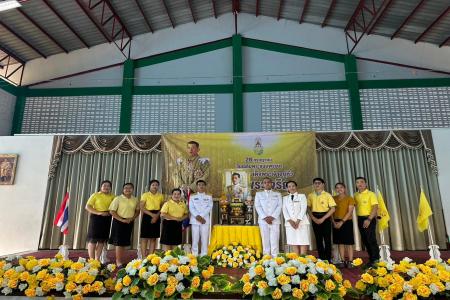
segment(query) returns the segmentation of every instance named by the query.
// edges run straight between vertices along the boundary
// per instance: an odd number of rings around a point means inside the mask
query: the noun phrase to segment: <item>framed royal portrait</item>
[[[0,154],[0,185],[13,185],[14,183],[16,168],[18,159],[18,155],[16,154]]]

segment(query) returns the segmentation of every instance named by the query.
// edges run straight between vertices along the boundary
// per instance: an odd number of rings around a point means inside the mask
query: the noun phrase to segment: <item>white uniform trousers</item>
[[[192,235],[192,253],[197,256],[199,255],[199,242],[201,242],[201,247],[200,256],[208,255],[207,254],[209,239],[209,234],[210,226],[209,222],[204,224],[193,224],[191,225]]]
[[[280,224],[269,224],[267,223],[263,220],[262,219],[260,224],[259,222],[259,226],[261,233],[263,248],[263,254],[266,255],[271,255],[272,257],[276,257],[279,253],[279,244],[280,228]]]

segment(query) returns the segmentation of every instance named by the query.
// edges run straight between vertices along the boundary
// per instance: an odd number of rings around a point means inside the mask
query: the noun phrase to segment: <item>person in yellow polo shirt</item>
[[[325,181],[321,178],[314,178],[313,180],[314,192],[309,194],[307,199],[308,205],[308,211],[312,221],[312,225],[316,241],[319,258],[331,262],[331,217],[334,213],[336,204],[331,194],[324,191]]]
[[[89,258],[99,260],[105,243],[108,239],[111,225],[111,216],[109,212],[109,206],[115,196],[111,191],[112,189],[112,182],[105,180],[100,183],[100,191],[91,195],[86,204],[85,209],[90,213],[87,239],[88,241],[88,250]]]
[[[111,203],[109,209],[110,213],[113,217],[113,221],[110,234],[109,243],[115,246],[116,258],[116,263],[118,267],[123,266],[124,262],[125,247],[130,246],[131,244],[131,236],[134,224],[134,220],[139,216],[139,200],[133,195],[134,189],[134,185],[131,183],[124,183],[123,188],[122,195],[116,197]]]
[[[158,180],[154,179],[150,181],[149,188],[149,192],[144,193],[141,197],[140,208],[143,214],[141,223],[140,244],[142,257],[146,257],[149,253],[154,253],[157,239],[160,237],[160,210],[162,205],[164,201],[164,196],[158,192],[160,184]]]
[[[172,194],[171,199],[164,203],[161,209],[161,216],[163,220],[161,237],[160,241],[163,247],[161,248],[164,250],[170,250],[174,248],[182,243],[182,224],[183,220],[187,218],[188,214],[188,209],[186,204],[181,198],[181,189],[176,188],[172,190]]]
[[[353,195],[356,203],[356,212],[358,219],[358,225],[360,232],[362,241],[369,255],[369,266],[373,264],[380,259],[377,240],[376,237],[376,221],[378,205],[376,194],[367,189],[367,180],[363,177],[356,177],[356,186],[358,191]]]

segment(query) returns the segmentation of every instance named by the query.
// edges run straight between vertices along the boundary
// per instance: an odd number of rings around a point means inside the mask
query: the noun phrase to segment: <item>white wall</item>
[[[180,85],[194,85],[217,84],[232,84],[232,48],[229,47],[193,56],[183,58],[158,64],[136,69],[135,74],[136,78],[135,83],[136,86]]]
[[[438,168],[438,178],[441,197],[446,227],[446,232],[450,234],[450,157],[449,153],[450,147],[450,127],[445,129],[433,129],[432,134],[436,157],[437,164]]]
[[[16,97],[0,88],[0,136],[6,135],[10,135],[12,127],[14,111],[15,109]]]
[[[5,154],[19,154],[14,185],[0,185],[0,218],[1,222],[0,231],[0,256],[8,254],[34,250],[38,248],[45,198],[48,172],[52,147],[53,136],[10,136],[6,137],[0,137],[0,153]]]
[[[67,78],[57,80],[53,80],[40,84],[32,86],[31,88],[67,88],[90,87],[101,87],[122,86],[123,70],[123,66],[117,66],[106,69],[92,72]]]
[[[274,18],[244,14],[238,14],[238,33],[244,37],[258,39],[327,51],[346,54],[346,46],[344,33],[342,29],[309,24],[300,24],[294,21],[282,20],[278,21]],[[205,19],[195,23],[190,23],[179,26],[137,36],[133,38],[131,58],[135,59],[230,37],[234,34],[233,14],[229,13],[218,18]],[[362,41],[353,54],[362,57],[389,61],[432,69],[436,69],[450,72],[450,47],[444,47],[423,43],[414,44],[413,42],[401,39],[390,40],[386,37],[372,35],[363,37]],[[68,54],[63,53],[52,56],[46,59],[40,58],[27,63],[23,80],[24,85],[30,84],[58,77],[122,62],[126,59],[114,45],[102,44],[88,49],[81,49]],[[380,79],[372,74],[383,74],[381,78],[419,78],[423,76],[441,77],[441,75],[425,72],[416,72],[409,69],[363,61],[358,61],[362,79]],[[320,66],[317,70],[307,62],[303,65],[299,62],[308,73],[317,72],[324,73],[335,72],[335,68],[331,65],[329,70]],[[255,51],[255,55],[260,58],[251,58],[256,65],[274,64],[265,60],[265,55]],[[211,66],[201,66],[194,74],[208,76],[211,72]],[[278,67],[278,71],[285,74],[291,72],[294,67],[283,64]],[[172,74],[177,74],[178,66],[175,62],[175,67],[171,67]],[[222,60],[216,59],[214,63],[220,67]],[[283,61],[289,61],[293,56],[286,55]],[[191,67],[190,62],[181,68]],[[262,74],[246,74],[252,77]],[[169,76],[168,72],[164,71],[163,76]],[[95,82],[98,78],[89,78]],[[255,68],[255,72],[263,70]],[[182,74],[188,74],[182,70]],[[46,67],[42,68],[43,63]]]

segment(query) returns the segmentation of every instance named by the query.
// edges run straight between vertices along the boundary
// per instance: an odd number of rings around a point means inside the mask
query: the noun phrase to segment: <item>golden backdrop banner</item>
[[[232,189],[232,184],[237,184],[233,177],[240,180],[240,184],[253,195],[257,190],[262,189],[262,183],[264,176],[272,179],[275,190],[284,191],[288,180],[295,180],[298,184],[298,188],[303,191],[311,191],[311,181],[317,174],[315,132],[289,132],[277,133],[213,133],[191,134],[162,134],[162,146],[165,164],[163,178],[165,192],[169,192],[173,188],[179,187],[196,191],[196,181],[201,180],[206,180],[208,193],[212,193],[215,199],[226,193],[227,187]]]

